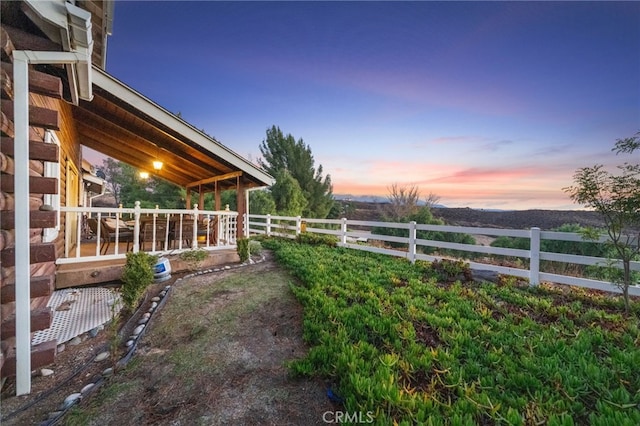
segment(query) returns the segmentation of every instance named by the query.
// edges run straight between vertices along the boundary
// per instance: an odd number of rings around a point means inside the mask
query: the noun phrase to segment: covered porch
[[[216,257],[210,264],[228,263],[235,260],[237,238],[243,234],[238,229],[238,212],[226,210],[219,211],[199,210],[197,206],[192,209],[142,209],[138,204],[133,208],[60,207],[67,223],[76,223],[75,240],[65,240],[64,256],[57,258],[56,289],[100,283],[119,279],[126,259],[126,253],[142,251],[159,256],[179,255],[185,251],[198,249],[207,250],[209,258]]]
[[[186,250],[202,248],[212,253],[235,250],[236,239],[243,235],[244,219],[248,206],[248,189],[273,185],[273,179],[257,166],[102,70],[94,66],[93,71],[93,101],[81,101],[72,110],[79,144],[186,189],[186,209],[142,209],[139,204],[117,208],[95,208],[89,203],[67,197],[65,204],[59,207],[62,236],[58,241],[56,261],[56,288],[99,283],[119,275],[127,251],[146,251],[158,255],[177,254]],[[235,189],[237,211],[230,211],[221,205],[221,192]],[[214,210],[201,210],[207,193],[213,193]]]
[[[205,193],[212,193],[214,198],[214,212],[224,211],[220,196],[224,190],[236,189],[236,228],[242,230],[244,226],[243,218],[247,210],[247,190],[272,185],[275,180],[255,164],[240,156],[205,133],[199,130],[102,70],[94,66],[93,70],[93,101],[81,101],[72,111],[78,133],[77,138],[82,145],[186,189],[186,210],[192,209],[197,205],[203,208]],[[62,214],[74,207],[73,200],[68,200]]]

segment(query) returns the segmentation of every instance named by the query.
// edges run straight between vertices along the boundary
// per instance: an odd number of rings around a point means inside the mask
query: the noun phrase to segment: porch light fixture
[[[148,179],[149,177],[149,173],[144,171],[140,171],[139,174],[140,178],[143,179]]]
[[[163,162],[158,160],[154,160],[156,161],[153,161],[153,166],[154,170],[161,170],[163,166]]]

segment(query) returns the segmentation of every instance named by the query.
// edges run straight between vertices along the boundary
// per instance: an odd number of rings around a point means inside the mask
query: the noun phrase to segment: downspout
[[[30,263],[29,152],[29,93],[28,72],[29,64],[57,64],[70,65],[75,81],[70,81],[73,102],[77,104],[78,99],[92,100],[91,63],[93,44],[91,36],[91,13],[67,3],[63,3],[63,9],[48,9],[44,6],[58,7],[57,3],[26,2],[36,13],[40,10],[39,19],[47,20],[53,16],[59,20],[49,23],[59,28],[65,49],[74,50],[61,52],[13,51],[14,90],[14,168],[15,184],[14,188],[15,206],[15,267],[16,369],[16,396],[31,393],[31,370]]]
[[[29,197],[30,192],[29,181],[29,97],[28,70],[29,64],[90,64],[90,55],[72,52],[51,52],[13,51],[14,90],[14,142],[15,182],[14,192],[15,202],[15,271],[16,287],[15,307],[16,329],[16,395],[23,395],[31,392],[31,355],[30,334],[31,330],[30,305],[30,220]],[[91,95],[90,79],[85,82],[90,86],[84,88],[84,93]]]

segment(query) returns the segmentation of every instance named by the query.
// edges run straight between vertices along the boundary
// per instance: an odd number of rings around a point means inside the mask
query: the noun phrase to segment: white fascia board
[[[64,46],[66,41],[64,34],[60,32],[60,28],[66,30],[68,26],[67,13],[64,0],[52,0],[48,1],[34,0],[25,0],[25,4],[30,8],[25,10],[25,14],[54,42],[60,43]]]
[[[104,71],[94,66],[93,71],[93,83],[104,90],[115,96],[152,118],[168,126],[229,163],[263,182],[267,187],[275,184],[275,179],[236,153],[203,133],[133,89],[118,80]]]

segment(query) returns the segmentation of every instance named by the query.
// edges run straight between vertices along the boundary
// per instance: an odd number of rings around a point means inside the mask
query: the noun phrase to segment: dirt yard
[[[130,362],[96,390],[90,393],[63,418],[60,424],[81,425],[127,424],[182,425],[200,424],[215,425],[305,425],[324,424],[322,413],[341,410],[327,399],[325,384],[320,381],[291,377],[286,366],[287,361],[304,355],[307,349],[302,339],[302,311],[288,288],[293,279],[267,256],[263,263],[182,279],[173,285],[165,304],[153,316]],[[91,361],[97,354],[109,347],[111,340],[108,330],[60,354],[51,369],[56,373],[47,377],[34,377],[32,394],[24,397],[10,397],[10,384],[3,389],[2,424],[39,424],[69,396],[96,379],[104,370],[115,363],[116,357],[97,363]],[[162,288],[167,283],[161,283],[154,291]]]

